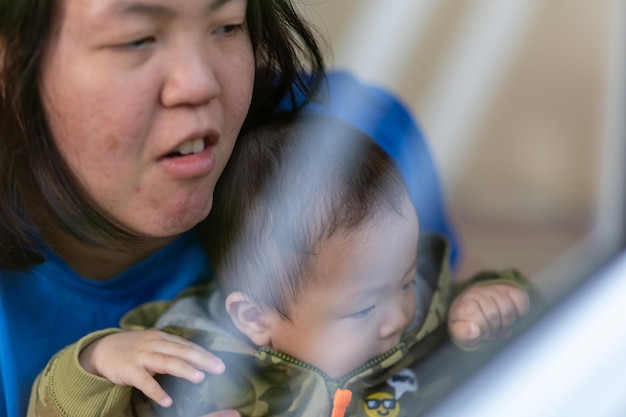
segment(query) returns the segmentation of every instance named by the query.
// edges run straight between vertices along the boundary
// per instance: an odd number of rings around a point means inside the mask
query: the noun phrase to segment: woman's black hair
[[[248,2],[247,20],[257,62],[262,64],[257,73],[256,82],[249,115],[242,131],[255,127],[266,122],[275,115],[281,101],[287,100],[289,112],[295,112],[308,101],[323,83],[325,78],[323,55],[318,44],[318,40],[307,24],[294,9],[291,0],[260,0]]]
[[[66,164],[54,143],[43,111],[38,82],[43,51],[59,6],[59,0],[0,0],[0,269],[25,270],[45,260],[42,250],[42,223],[61,230],[89,245],[123,249],[139,241],[138,237],[115,225],[101,214]],[[306,23],[293,8],[290,0],[249,0],[247,12],[248,25],[256,59],[257,72],[251,107],[243,129],[251,128],[270,119],[278,112],[280,102],[286,98],[292,105],[282,112],[296,112],[310,98],[324,79],[324,59],[315,36]]]

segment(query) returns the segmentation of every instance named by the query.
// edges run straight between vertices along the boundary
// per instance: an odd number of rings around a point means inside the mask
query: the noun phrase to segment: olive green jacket
[[[448,263],[449,248],[444,239],[433,235],[424,235],[419,242],[418,272],[433,292],[420,325],[405,333],[399,345],[339,379],[333,379],[311,365],[267,348],[257,348],[229,331],[210,331],[171,326],[162,329],[198,343],[224,360],[227,372],[219,376],[208,375],[202,383],[195,384],[170,376],[160,376],[159,381],[175,402],[169,409],[162,409],[144,398],[138,391],[115,385],[82,369],[78,362],[78,352],[95,339],[122,329],[109,329],[89,335],[57,354],[39,376],[33,388],[28,415],[32,417],[151,416],[167,416],[192,417],[223,409],[236,409],[245,417],[269,416],[318,417],[331,415],[334,396],[338,389],[350,390],[351,396],[345,415],[373,417],[386,415],[390,417],[413,416],[430,405],[455,382],[468,363],[475,363],[474,357],[467,361],[467,355],[477,354],[464,352],[447,343],[447,312],[452,299],[461,289],[451,285]],[[122,328],[126,330],[151,328],[170,306],[172,302],[153,302],[133,310],[122,319]],[[493,283],[497,281],[527,287],[527,282],[514,269],[497,273],[484,273],[470,281],[469,285],[483,281]],[[212,290],[208,287],[185,292],[181,297],[197,296],[204,297]]]

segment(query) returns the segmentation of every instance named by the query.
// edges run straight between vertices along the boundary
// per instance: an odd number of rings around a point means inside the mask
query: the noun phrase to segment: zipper
[[[340,378],[336,379],[332,378],[320,369],[310,364],[292,357],[286,354],[279,352],[267,347],[259,347],[259,351],[265,352],[265,353],[276,357],[284,361],[317,373],[323,378],[326,385],[331,396],[338,388],[343,388],[347,381],[360,373],[377,364],[387,359],[394,354],[405,347],[404,341],[400,343],[400,344],[386,352],[368,361],[364,364]]]

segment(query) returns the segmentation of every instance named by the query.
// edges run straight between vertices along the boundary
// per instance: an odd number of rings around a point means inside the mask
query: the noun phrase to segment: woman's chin
[[[136,235],[149,240],[157,240],[174,238],[188,231],[194,227],[207,217],[209,211],[203,210],[193,212],[187,211],[178,215],[158,218],[148,222],[135,222],[135,227],[126,227],[127,230]]]

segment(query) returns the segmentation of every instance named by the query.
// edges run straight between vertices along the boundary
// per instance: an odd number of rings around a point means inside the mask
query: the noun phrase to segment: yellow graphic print
[[[396,417],[399,415],[400,407],[398,403],[392,394],[384,392],[374,392],[366,397],[365,401],[363,403],[363,407],[365,412],[368,417]]]
[[[363,407],[365,412],[368,417],[397,417],[401,409],[399,399],[407,392],[417,392],[419,388],[418,379],[414,372],[409,369],[404,369],[393,375],[387,380],[387,384],[390,390],[393,390],[393,394],[384,391],[386,388],[382,388],[383,391],[377,391],[370,394],[366,397],[363,403]]]

